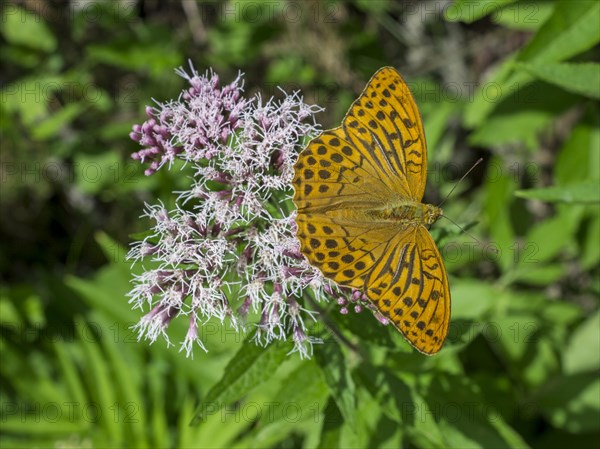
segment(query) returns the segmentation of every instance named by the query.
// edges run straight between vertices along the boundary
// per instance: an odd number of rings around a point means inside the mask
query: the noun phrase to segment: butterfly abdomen
[[[388,204],[381,208],[370,209],[367,213],[370,218],[375,221],[393,221],[402,223],[407,226],[412,225],[431,224],[437,220],[442,214],[442,210],[433,205],[425,204],[408,200]]]

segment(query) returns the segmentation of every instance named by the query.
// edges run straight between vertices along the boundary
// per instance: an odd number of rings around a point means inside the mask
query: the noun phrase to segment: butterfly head
[[[439,217],[443,215],[443,210],[436,206],[429,204],[424,204],[423,218],[425,223],[428,225],[435,223],[439,218]]]

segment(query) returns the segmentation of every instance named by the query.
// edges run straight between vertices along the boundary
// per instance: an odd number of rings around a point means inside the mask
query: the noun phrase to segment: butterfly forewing
[[[293,182],[296,193],[294,199],[299,211],[307,213],[311,211],[338,209],[346,207],[365,207],[372,206],[376,202],[382,204],[393,195],[393,190],[378,176],[377,169],[368,163],[341,128],[335,129],[323,132],[320,136],[312,140],[300,155],[295,167],[295,177]]]
[[[395,69],[385,66],[374,75],[359,98],[352,104],[340,127],[324,132],[310,142],[300,155],[295,167],[294,186],[294,201],[298,208],[296,220],[302,253],[329,278],[341,285],[357,289],[365,293],[383,315],[387,317],[415,348],[427,354],[438,353],[446,337],[450,315],[450,294],[443,262],[433,240],[425,227],[422,215],[406,213],[400,221],[374,211],[389,210],[400,206],[417,211],[425,188],[427,160],[425,136],[417,107],[405,83]]]
[[[343,126],[369,162],[378,169],[379,176],[389,182],[395,187],[395,191],[417,201],[421,201],[425,189],[427,162],[425,137],[421,117],[408,87],[398,72],[394,68],[386,67],[379,70],[372,78],[359,98],[354,102],[343,121]]]

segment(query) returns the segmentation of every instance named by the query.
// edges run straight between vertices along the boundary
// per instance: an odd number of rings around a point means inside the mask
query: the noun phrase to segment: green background
[[[600,268],[600,183],[599,70],[600,2],[510,1],[403,2],[358,0],[341,2],[228,1],[51,2],[41,1],[3,2],[0,35],[2,45],[0,251],[1,283],[0,443],[2,447],[486,447],[597,447],[600,436]],[[172,191],[187,187],[186,172],[162,170],[149,178],[128,156],[140,148],[127,137],[132,125],[144,121],[144,105],[176,98],[185,84],[173,71],[190,59],[201,74],[210,66],[228,83],[244,71],[246,93],[276,94],[278,84],[289,92],[300,89],[306,101],[327,108],[317,117],[323,128],[336,126],[371,75],[381,66],[394,65],[409,83],[424,118],[429,151],[428,202],[438,204],[479,156],[484,159],[444,204],[444,213],[470,232],[479,243],[443,219],[432,230],[447,264],[453,300],[450,338],[439,355],[428,358],[410,349],[402,337],[366,313],[341,316],[333,304],[327,310],[329,321],[352,345],[342,344],[320,323],[326,338],[309,361],[286,355],[289,346],[254,347],[244,336],[210,322],[201,332],[209,353],[197,351],[193,361],[160,340],[153,345],[137,341],[129,328],[142,316],[127,304],[132,269],[125,256],[133,235],[149,228],[141,216],[144,202],[174,204]],[[168,332],[177,343],[187,330],[176,319]]]

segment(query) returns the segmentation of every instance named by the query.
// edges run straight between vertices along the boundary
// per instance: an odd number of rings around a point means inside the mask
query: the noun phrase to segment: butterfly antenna
[[[441,207],[450,196],[462,180],[466,177],[467,177],[470,172],[479,164],[483,161],[483,158],[479,158],[467,172],[457,181],[451,190],[444,199],[437,207]]]
[[[473,235],[466,230],[453,220],[445,215],[440,216],[447,219],[459,228],[462,232],[470,237],[474,240],[481,246],[483,246],[483,243]]]

